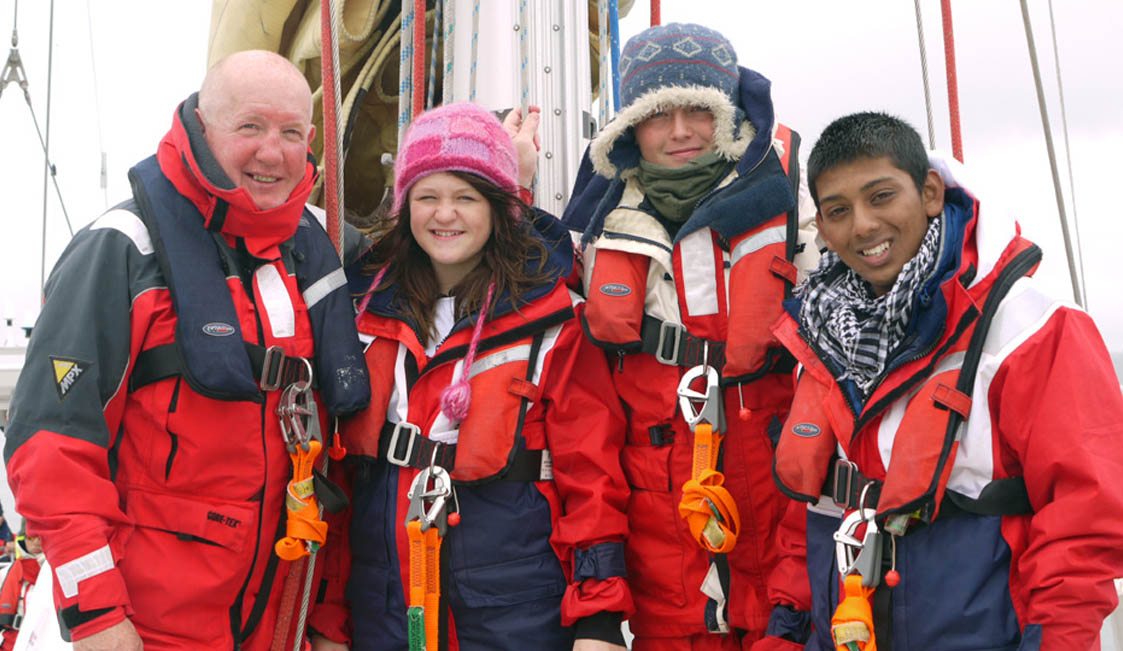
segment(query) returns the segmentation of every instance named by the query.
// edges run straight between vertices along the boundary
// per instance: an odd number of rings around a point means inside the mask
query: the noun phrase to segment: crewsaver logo
[[[222,337],[228,336],[234,334],[237,330],[231,325],[220,322],[206,323],[202,328],[204,333],[211,336]]]
[[[56,388],[60,401],[64,400],[72,388],[85,374],[93,363],[80,360],[53,356],[49,356],[56,380]]]
[[[628,286],[620,283],[608,283],[600,286],[600,291],[604,294],[616,297],[621,297],[629,295],[633,290]]]
[[[800,423],[792,427],[792,432],[798,436],[808,438],[814,437],[820,434],[821,430],[819,427],[811,423]]]

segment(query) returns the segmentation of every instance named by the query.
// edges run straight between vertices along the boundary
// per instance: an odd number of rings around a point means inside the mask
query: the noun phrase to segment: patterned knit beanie
[[[464,102],[441,106],[421,114],[408,128],[398,150],[398,156],[395,166],[394,201],[392,214],[398,214],[407,198],[409,190],[420,178],[437,172],[458,171],[476,174],[504,190],[518,192],[516,150],[510,137],[494,115],[477,104]]]
[[[710,110],[715,117],[714,151],[731,161],[739,160],[755,133],[740,107],[740,73],[735,52],[730,42],[718,32],[697,24],[671,23],[649,28],[629,39],[621,53],[620,65],[621,83],[620,87],[621,111],[604,127],[591,146],[591,155],[596,172],[611,178],[618,171],[608,156],[618,139],[630,129],[654,113],[678,107],[701,106]]]

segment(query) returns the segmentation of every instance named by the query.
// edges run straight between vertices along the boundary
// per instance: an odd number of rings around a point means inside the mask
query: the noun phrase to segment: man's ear
[[[309,131],[306,145],[310,146],[316,134],[316,129],[315,125],[309,124]]]
[[[945,185],[943,179],[936,170],[930,169],[926,175],[921,196],[927,218],[933,218],[939,215],[943,210],[944,205]]]
[[[823,237],[823,221],[820,210],[816,210],[815,217],[815,224],[818,234],[818,238],[826,247],[828,249],[834,251],[827,239]]]
[[[201,133],[205,133],[206,129],[206,125],[201,112],[197,106],[194,110],[195,115],[200,126]]]

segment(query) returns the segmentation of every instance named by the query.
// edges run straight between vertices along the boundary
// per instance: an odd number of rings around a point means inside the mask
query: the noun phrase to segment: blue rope
[[[619,92],[620,86],[619,63],[620,56],[618,0],[609,0],[609,25],[611,45],[611,57],[612,91],[614,113],[620,112],[620,103]]]

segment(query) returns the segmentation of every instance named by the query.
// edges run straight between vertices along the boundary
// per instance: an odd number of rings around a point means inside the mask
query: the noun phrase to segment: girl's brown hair
[[[500,188],[478,176],[467,172],[449,171],[452,175],[468,183],[488,201],[491,210],[492,232],[484,246],[482,261],[450,291],[455,298],[455,315],[459,318],[480,308],[490,283],[494,281],[497,296],[509,295],[513,305],[517,307],[526,291],[549,280],[552,273],[546,267],[548,251],[541,239],[530,234],[533,210],[516,195]],[[369,256],[374,262],[364,267],[363,274],[375,275],[385,267],[389,267],[377,289],[397,285],[399,292],[394,306],[418,326],[418,335],[424,345],[432,334],[434,308],[439,295],[436,277],[429,257],[413,237],[410,227],[410,203],[407,197],[393,227],[373,248]],[[492,318],[497,301],[493,301],[486,318]]]

